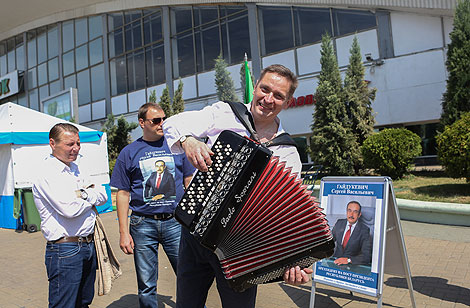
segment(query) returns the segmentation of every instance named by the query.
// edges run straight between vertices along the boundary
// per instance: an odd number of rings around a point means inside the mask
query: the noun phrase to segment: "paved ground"
[[[402,221],[407,251],[412,273],[417,307],[470,307],[470,228],[446,226]],[[0,258],[0,308],[24,307],[29,308],[47,307],[47,282],[44,263],[44,254],[45,240],[40,232],[30,234],[25,232],[18,233],[12,230],[0,229],[0,240],[2,251]],[[110,294],[105,296],[95,297],[92,308],[138,308],[133,258],[125,255],[118,249],[118,229],[115,212],[102,215],[114,248],[122,265],[123,275],[116,281]],[[309,307],[310,293],[310,286],[293,287],[283,284],[260,285],[257,301],[257,308],[270,308]],[[327,308],[344,307],[376,307],[376,299],[358,294],[351,295],[348,291],[317,284],[317,289],[315,307]],[[404,278],[384,275],[383,307],[411,307],[410,299]],[[162,252],[158,285],[159,290],[160,307],[175,307],[175,278],[167,260]],[[208,308],[221,307],[216,290],[212,288],[207,303]]]

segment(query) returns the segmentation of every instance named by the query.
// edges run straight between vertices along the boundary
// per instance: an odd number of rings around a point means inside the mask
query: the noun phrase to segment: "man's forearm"
[[[127,233],[129,232],[128,223],[129,201],[130,200],[129,196],[129,192],[121,190],[119,190],[116,197],[117,209],[117,213],[119,225],[119,231],[122,235],[122,233]]]

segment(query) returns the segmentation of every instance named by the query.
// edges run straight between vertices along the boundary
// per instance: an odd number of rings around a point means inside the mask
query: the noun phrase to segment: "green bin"
[[[18,213],[19,205],[21,201],[24,219],[24,228],[29,232],[35,232],[41,229],[40,228],[41,220],[33,198],[32,190],[29,188],[25,188],[21,189],[15,189],[15,196],[14,200],[15,204],[15,208],[14,213]]]

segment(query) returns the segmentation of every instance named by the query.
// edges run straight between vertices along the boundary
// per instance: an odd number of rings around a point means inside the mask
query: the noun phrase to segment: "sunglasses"
[[[154,124],[155,125],[157,125],[161,123],[165,120],[166,120],[166,117],[162,117],[160,118],[146,119],[148,120]]]

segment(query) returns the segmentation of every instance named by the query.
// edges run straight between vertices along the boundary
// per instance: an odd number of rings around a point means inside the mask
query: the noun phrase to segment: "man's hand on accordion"
[[[200,141],[193,137],[188,137],[181,145],[187,157],[193,166],[197,169],[204,172],[208,172],[208,167],[212,164],[211,155],[215,155],[214,154],[211,149],[204,143]]]
[[[286,270],[284,274],[284,281],[289,284],[298,286],[299,285],[306,283],[310,281],[310,276],[313,272],[314,271],[310,268],[306,268],[302,269],[298,266],[297,266]]]

